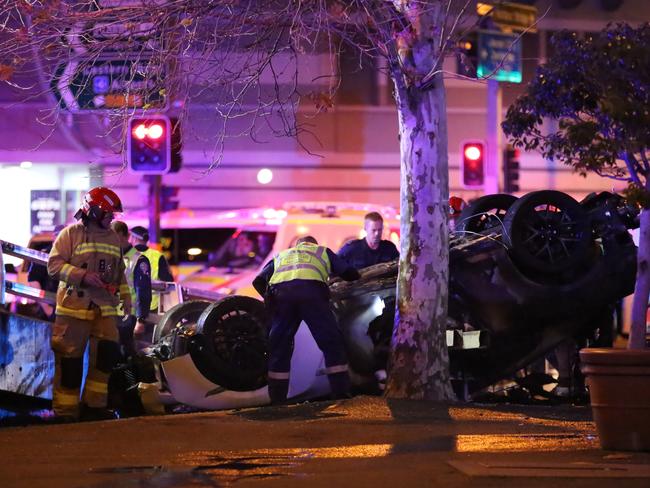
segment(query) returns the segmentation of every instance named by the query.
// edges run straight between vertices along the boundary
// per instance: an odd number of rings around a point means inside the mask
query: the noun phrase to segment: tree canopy
[[[516,146],[529,150],[540,150],[544,156],[561,161],[584,175],[589,172],[627,182],[637,189],[647,188],[650,166],[647,154],[650,146],[650,23],[636,27],[621,23],[597,33],[580,35],[574,32],[561,31],[552,38],[552,54],[547,63],[539,67],[536,76],[523,95],[509,109],[503,127],[505,132],[512,137]],[[549,131],[544,118],[557,119],[557,129]]]

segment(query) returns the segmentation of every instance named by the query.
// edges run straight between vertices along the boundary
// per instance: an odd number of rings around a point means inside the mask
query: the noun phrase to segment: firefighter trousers
[[[96,307],[93,319],[85,320],[57,314],[52,332],[51,345],[55,358],[55,372],[53,388],[53,409],[56,415],[78,418],[80,411],[80,398],[83,373],[83,356],[87,345],[89,344],[89,353],[88,370],[81,400],[87,406],[95,408],[105,408],[107,404],[108,384],[109,375],[113,368],[121,360],[118,341],[117,316],[102,316]]]
[[[306,284],[304,279],[298,282],[290,282],[274,285],[269,303],[272,317],[269,338],[269,393],[272,403],[280,403],[286,400],[288,392],[290,364],[294,343],[294,337],[303,319],[325,357],[325,372],[328,376],[333,398],[348,396],[350,386],[347,359],[343,337],[329,303],[328,290],[323,283],[315,282]]]

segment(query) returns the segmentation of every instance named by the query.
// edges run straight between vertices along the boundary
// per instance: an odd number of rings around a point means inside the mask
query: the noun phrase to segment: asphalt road
[[[622,453],[601,451],[588,407],[553,406],[461,405],[445,406],[424,402],[386,400],[378,397],[358,397],[345,401],[186,414],[57,425],[33,425],[0,429],[0,488],[151,487],[250,486],[369,487],[439,486],[444,487],[586,487],[650,487],[650,453]]]

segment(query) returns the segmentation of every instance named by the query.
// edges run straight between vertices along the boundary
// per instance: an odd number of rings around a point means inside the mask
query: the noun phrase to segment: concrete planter
[[[582,372],[586,377],[589,388],[593,415],[598,431],[602,448],[610,450],[639,451],[650,451],[650,350],[638,350],[594,348],[580,350],[581,366]]]

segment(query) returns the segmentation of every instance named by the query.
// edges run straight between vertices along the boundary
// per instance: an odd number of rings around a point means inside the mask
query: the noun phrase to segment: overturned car
[[[450,238],[449,324],[447,334],[452,375],[461,385],[458,391],[469,395],[525,367],[568,338],[600,344],[611,342],[616,324],[614,311],[619,300],[633,291],[636,267],[636,247],[628,230],[638,226],[637,210],[626,205],[620,196],[609,193],[591,194],[580,203],[562,192],[536,191],[519,198],[504,194],[483,196],[464,209]],[[156,390],[144,403],[146,411],[157,403],[182,403],[196,408],[215,409],[261,405],[269,402],[266,379],[268,317],[262,301],[242,296],[229,296],[215,303],[197,300],[176,304],[156,326],[152,348],[116,373],[112,382],[112,395],[118,407],[128,405],[128,392]],[[377,391],[374,372],[385,364],[394,318],[397,262],[380,264],[363,270],[361,280],[350,283],[334,280],[330,285],[333,305],[346,341],[353,383],[361,391]],[[328,393],[323,357],[304,323],[296,336],[288,397],[296,400],[319,397]]]

